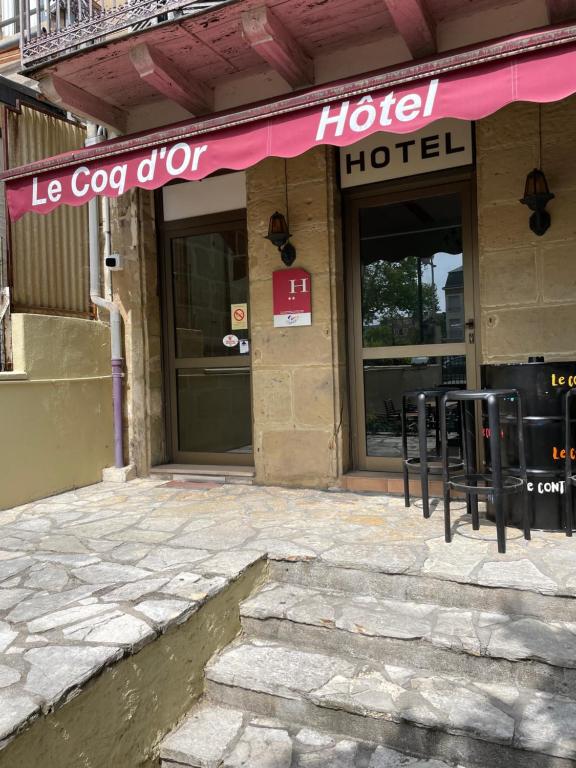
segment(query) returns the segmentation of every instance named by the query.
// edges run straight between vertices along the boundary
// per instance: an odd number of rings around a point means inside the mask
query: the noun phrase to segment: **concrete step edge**
[[[240,612],[246,626],[246,619],[262,623],[272,620],[310,626],[354,636],[361,642],[368,637],[373,638],[372,648],[376,646],[376,640],[401,640],[405,646],[411,641],[422,641],[435,648],[449,651],[460,656],[468,656],[512,662],[532,662],[536,665],[569,669],[576,683],[576,622],[553,622],[519,614],[481,611],[405,600],[378,598],[367,595],[346,593],[271,581],[241,604]]]
[[[310,560],[284,560],[269,557],[270,578],[275,581],[306,586],[318,587],[335,591],[434,604],[535,617],[551,621],[576,621],[576,599],[570,596],[542,594],[532,591],[482,585],[439,578],[425,574],[413,574],[382,572],[362,567],[341,566],[324,562],[318,559]]]
[[[184,721],[161,741],[159,752],[162,768],[216,768],[229,765],[250,765],[242,761],[248,755],[255,760],[265,754],[267,758],[266,765],[274,765],[280,768],[291,765],[294,757],[313,760],[315,765],[329,766],[343,758],[351,768],[363,766],[370,768],[396,768],[401,765],[410,768],[451,768],[446,763],[433,760],[425,760],[378,745],[341,735],[318,730],[277,718],[262,718],[248,711],[224,707],[203,700],[187,715]]]
[[[211,476],[222,476],[252,478],[256,475],[253,467],[245,466],[219,465],[170,464],[164,464],[162,465],[156,465],[150,468],[150,476],[175,474],[180,476],[191,475],[198,475],[206,477]]]
[[[576,755],[575,729],[576,701],[562,696],[508,686],[480,682],[462,677],[428,674],[418,670],[382,664],[369,664],[313,651],[303,651],[285,644],[241,639],[212,661],[206,671],[207,692],[212,699],[231,706],[240,706],[265,715],[269,713],[379,742],[378,734],[391,739],[389,745],[401,750],[414,739],[424,745],[432,739],[440,743],[431,751],[420,751],[433,746],[414,747],[415,753],[485,766],[494,762],[498,766],[541,768],[545,756],[547,768],[572,765]],[[446,746],[447,738],[451,748],[438,751],[438,747]]]

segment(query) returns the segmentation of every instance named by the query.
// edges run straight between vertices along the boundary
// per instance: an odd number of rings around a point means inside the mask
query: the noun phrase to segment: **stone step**
[[[542,621],[534,618],[372,597],[272,582],[241,604],[242,625],[247,635],[286,642],[298,647],[314,647],[325,650],[451,674],[462,674],[489,682],[509,683],[550,692],[576,696],[576,623]]]
[[[355,559],[352,552],[349,558],[339,558],[291,561],[279,558],[269,560],[270,578],[275,581],[376,597],[427,603],[484,611],[529,616],[548,621],[565,621],[576,622],[576,600],[572,596],[555,594],[543,575],[541,580],[532,563],[526,560],[497,562],[480,570],[476,582],[455,572],[450,579],[450,568],[427,571],[408,575],[402,572],[402,564],[366,560],[357,552]],[[449,556],[450,545],[445,545]]]
[[[480,682],[472,678],[436,674],[410,668],[337,656],[266,640],[242,638],[209,663],[206,675],[206,691],[211,701],[252,712],[261,716],[275,716],[294,723],[342,734],[420,756],[485,768],[569,768],[576,759],[576,702],[570,698],[507,685]]]
[[[448,764],[432,759],[419,759],[382,746],[286,722],[276,718],[261,718],[249,712],[217,706],[204,701],[191,712],[180,726],[167,736],[160,745],[161,768],[401,768],[449,768]]]

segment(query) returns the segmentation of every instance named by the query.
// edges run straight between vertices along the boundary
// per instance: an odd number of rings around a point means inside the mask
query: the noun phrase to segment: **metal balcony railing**
[[[234,0],[129,0],[122,2],[115,0],[30,0],[20,0],[21,60],[24,68],[30,68],[103,42],[113,36],[127,35],[145,28],[180,18],[196,15],[238,1]]]

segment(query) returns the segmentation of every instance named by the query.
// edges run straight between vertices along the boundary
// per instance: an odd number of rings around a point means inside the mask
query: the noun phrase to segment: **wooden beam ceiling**
[[[383,0],[386,7],[391,16],[397,32],[402,36],[413,58],[422,58],[436,53],[436,44],[435,25],[425,5],[425,0]]]
[[[165,56],[157,49],[144,43],[136,46],[130,51],[130,60],[141,79],[165,97],[177,103],[193,115],[203,115],[213,110],[213,95],[211,90],[203,84],[184,74]]]
[[[126,127],[126,114],[123,110],[67,81],[55,75],[40,80],[40,88],[45,97],[55,105],[98,124],[106,126],[123,133]]]
[[[302,49],[290,33],[276,17],[269,8],[264,6],[241,13],[242,32],[245,39],[258,55],[262,57],[272,68],[276,70],[291,87],[295,88],[312,84],[314,80],[314,73],[313,62]]]

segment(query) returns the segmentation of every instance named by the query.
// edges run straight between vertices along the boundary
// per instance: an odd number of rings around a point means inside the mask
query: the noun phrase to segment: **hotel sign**
[[[415,69],[410,65],[394,72],[386,71],[289,96],[271,104],[177,124],[140,135],[123,137],[2,172],[0,180],[4,180],[10,217],[13,222],[29,211],[46,214],[62,205],[81,206],[97,196],[117,197],[134,188],[154,190],[174,179],[201,180],[222,169],[241,170],[255,165],[267,157],[294,158],[316,146],[329,145],[347,149],[342,152],[344,187],[382,178],[394,178],[472,162],[471,122],[479,120],[513,102],[556,102],[576,92],[576,44],[566,45],[458,70],[441,57],[433,66],[438,76],[411,80]],[[456,118],[469,125],[443,129],[439,120]],[[358,142],[368,142],[363,154]]]
[[[309,272],[301,268],[273,271],[273,303],[274,327],[310,326],[312,322],[311,276]]]
[[[467,165],[473,163],[473,148],[472,123],[451,119],[437,121],[423,129],[413,133],[402,135],[380,132],[372,135],[351,146],[340,149],[341,188],[346,188]]]

